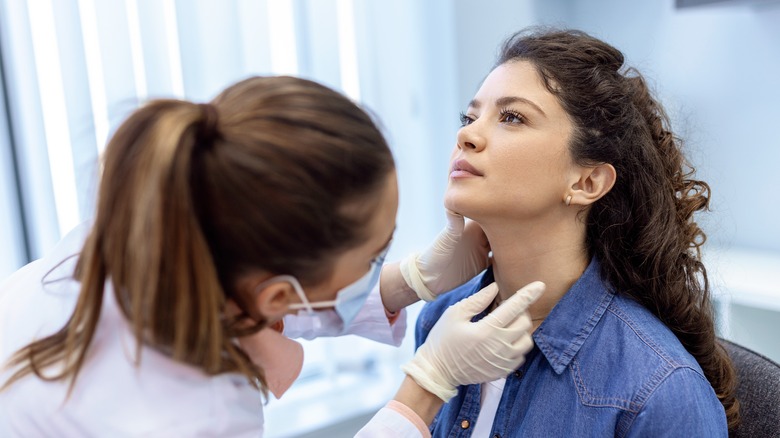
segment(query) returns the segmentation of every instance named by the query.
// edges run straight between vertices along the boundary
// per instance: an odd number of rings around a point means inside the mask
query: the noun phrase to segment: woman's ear
[[[563,196],[567,205],[572,204],[583,206],[589,206],[608,193],[614,185],[616,180],[616,172],[613,166],[607,163],[605,163],[592,167],[581,167],[578,180],[572,184],[569,192]]]

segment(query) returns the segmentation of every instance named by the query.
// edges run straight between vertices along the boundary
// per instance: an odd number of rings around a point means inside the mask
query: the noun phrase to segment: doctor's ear
[[[264,318],[269,321],[274,322],[282,319],[287,312],[290,303],[289,294],[295,294],[293,287],[289,283],[285,282],[272,283],[258,288],[264,281],[264,276],[254,276],[240,280],[238,286],[238,290],[242,297],[246,297],[246,301],[250,308],[252,318],[257,319]]]
[[[608,193],[614,185],[616,180],[616,172],[613,166],[607,163],[605,163],[592,167],[581,167],[572,184],[569,191],[564,195],[564,202],[568,205],[572,205],[589,206]]]

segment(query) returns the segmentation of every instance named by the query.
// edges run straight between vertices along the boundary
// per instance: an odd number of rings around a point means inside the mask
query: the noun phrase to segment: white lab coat
[[[114,299],[113,291],[107,286],[100,321],[86,360],[71,394],[67,401],[68,382],[48,382],[29,376],[0,393],[0,437],[132,437],[203,437],[208,436],[259,437],[263,435],[263,397],[241,375],[231,374],[208,376],[191,366],[176,362],[148,347],[142,347],[140,363],[135,363],[135,340]],[[64,325],[74,308],[80,287],[70,276],[74,266],[88,229],[85,223],[63,239],[51,254],[20,269],[0,285],[0,363],[4,364],[11,354],[34,339],[53,333]],[[348,332],[391,344],[399,345],[405,331],[405,314],[390,327],[377,291],[373,292]],[[361,431],[362,436],[420,436],[418,429],[405,419],[384,410]],[[310,337],[341,334],[325,328],[318,331],[310,327],[296,327],[295,318],[285,318],[286,335]],[[7,369],[0,372],[0,385],[11,375]],[[42,284],[43,277],[60,263],[63,263],[46,277],[46,284]]]

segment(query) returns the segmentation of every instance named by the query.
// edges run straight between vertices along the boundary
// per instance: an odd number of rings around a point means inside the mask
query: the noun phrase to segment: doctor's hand
[[[488,307],[498,292],[498,286],[493,283],[472,296],[457,303],[447,309],[430,332],[424,344],[419,347],[413,359],[401,367],[419,386],[441,398],[445,402],[457,394],[456,386],[489,382],[507,376],[524,362],[525,355],[533,346],[531,335],[532,321],[526,309],[544,292],[545,284],[537,281],[524,287],[479,321],[471,322],[472,318]]]
[[[425,301],[432,301],[440,294],[455,288],[472,278],[488,266],[488,256],[490,249],[486,236],[480,226],[471,220],[467,225],[464,217],[447,210],[447,226],[439,234],[431,246],[423,252],[410,255],[401,261],[400,270],[403,278],[409,287],[415,291],[419,298]]]

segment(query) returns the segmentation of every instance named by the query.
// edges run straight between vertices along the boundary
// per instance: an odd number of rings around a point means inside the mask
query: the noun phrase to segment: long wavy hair
[[[208,105],[176,100],[154,100],[136,111],[118,128],[106,148],[95,221],[79,256],[74,278],[80,282],[80,292],[74,312],[63,328],[18,350],[7,365],[15,369],[4,388],[31,374],[48,381],[69,379],[72,390],[98,326],[106,283],[110,280],[118,303],[137,339],[137,351],[145,344],[211,375],[232,372],[243,373],[252,384],[267,393],[264,373],[233,340],[266,327],[267,321],[255,319],[234,285],[243,273],[259,270],[295,276],[306,286],[328,278],[336,255],[367,240],[366,222],[372,209],[353,206],[373,206],[394,164],[390,149],[372,119],[348,98],[315,82],[289,77],[255,77],[232,85]],[[226,302],[232,297],[244,313],[236,318],[225,318]]]
[[[636,299],[671,329],[686,349],[695,357],[724,407],[730,429],[739,423],[739,403],[735,396],[736,373],[726,351],[716,340],[713,311],[706,269],[702,262],[700,249],[707,236],[694,220],[693,213],[708,209],[710,189],[706,182],[694,179],[694,170],[686,160],[681,148],[681,140],[671,131],[669,119],[638,71],[624,66],[624,56],[619,50],[581,31],[535,28],[519,32],[507,39],[501,49],[496,66],[518,60],[529,61],[534,65],[549,91],[557,97],[576,127],[569,149],[575,161],[582,165],[610,163],[618,174],[614,187],[591,207],[585,219],[587,250],[600,260],[602,276],[619,291]]]

